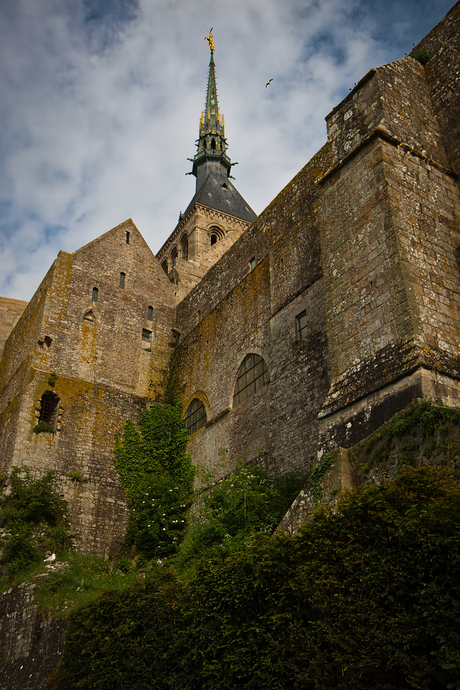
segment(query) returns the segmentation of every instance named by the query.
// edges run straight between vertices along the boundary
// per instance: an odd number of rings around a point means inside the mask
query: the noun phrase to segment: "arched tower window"
[[[182,257],[184,260],[188,260],[188,250],[189,252],[188,245],[188,238],[187,234],[184,234],[181,239]]]
[[[168,263],[167,259],[164,259],[162,263],[161,262],[161,266],[166,275],[168,274]]]
[[[206,411],[203,402],[197,398],[194,398],[188,407],[184,419],[185,425],[189,435],[191,435],[204,426],[207,420]]]
[[[177,247],[173,247],[172,251],[171,252],[171,259],[172,267],[174,267],[176,263],[178,255],[178,252]]]
[[[41,405],[39,422],[45,422],[55,429],[58,414],[59,398],[57,394],[52,391],[47,390],[41,397]]]
[[[148,306],[147,319],[147,320],[152,321],[153,319],[153,308],[152,306]]]
[[[97,302],[98,296],[98,289],[97,287],[93,287],[92,292],[92,302],[95,303]]]
[[[119,286],[120,288],[124,288],[125,286],[125,280],[126,274],[123,272],[121,272],[120,275]]]
[[[243,361],[238,371],[233,399],[233,407],[235,407],[249,397],[263,388],[269,381],[267,368],[265,362],[261,356],[257,354],[248,354]]]
[[[210,236],[210,242],[211,246],[212,246],[225,236],[225,235],[224,231],[220,228],[216,226],[212,226],[208,231]]]
[[[216,149],[216,143],[214,139],[212,139],[211,142],[211,149],[214,150]]]

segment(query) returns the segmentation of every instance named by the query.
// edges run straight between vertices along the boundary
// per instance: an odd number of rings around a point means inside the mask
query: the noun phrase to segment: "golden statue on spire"
[[[211,51],[214,52],[215,48],[215,46],[213,40],[213,36],[212,32],[213,30],[213,26],[210,30],[209,34],[203,39],[206,40],[207,40]]]

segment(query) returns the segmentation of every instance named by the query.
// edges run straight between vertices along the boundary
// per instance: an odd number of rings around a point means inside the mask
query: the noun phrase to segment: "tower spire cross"
[[[230,173],[231,163],[226,153],[227,147],[224,129],[224,118],[220,115],[219,110],[214,56],[215,46],[211,27],[210,33],[205,38],[208,42],[211,54],[210,57],[206,97],[205,108],[201,117],[199,129],[198,148],[193,160],[193,168],[192,173],[197,176],[198,167],[203,163],[210,161],[219,162],[226,170],[227,177]]]

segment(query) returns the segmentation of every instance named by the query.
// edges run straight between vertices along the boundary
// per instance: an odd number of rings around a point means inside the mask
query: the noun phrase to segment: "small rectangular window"
[[[125,231],[126,237],[126,244],[129,244],[130,242],[130,233],[129,231]]]
[[[98,288],[96,287],[95,286],[92,290],[92,302],[95,303],[97,302],[98,296]]]
[[[296,324],[297,340],[305,340],[307,336],[307,319],[306,310],[304,310],[296,316]]]
[[[147,329],[142,329],[142,342],[150,344],[151,333],[153,332]]]
[[[256,266],[256,260],[254,256],[249,262],[249,267],[250,271],[254,270]]]
[[[122,288],[126,287],[125,286],[125,280],[126,274],[123,272],[121,272],[120,275],[119,287]]]
[[[154,320],[153,319],[153,308],[152,306],[148,306],[147,319],[150,321]]]

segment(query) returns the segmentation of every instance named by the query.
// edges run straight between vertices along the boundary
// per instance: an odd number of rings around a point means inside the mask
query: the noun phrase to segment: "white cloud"
[[[387,0],[151,0],[71,0],[17,0],[0,5],[0,59],[4,67],[0,76],[0,245],[2,260],[0,294],[28,300],[60,249],[72,251],[131,216],[155,252],[174,228],[180,210],[184,210],[194,193],[194,177],[186,177],[204,103],[209,53],[204,37],[214,25],[219,96],[232,160],[240,163],[234,170],[237,187],[256,212],[260,212],[326,140],[324,117],[370,68],[404,55],[449,9],[450,0]],[[264,88],[267,79],[274,78],[270,88]]]

